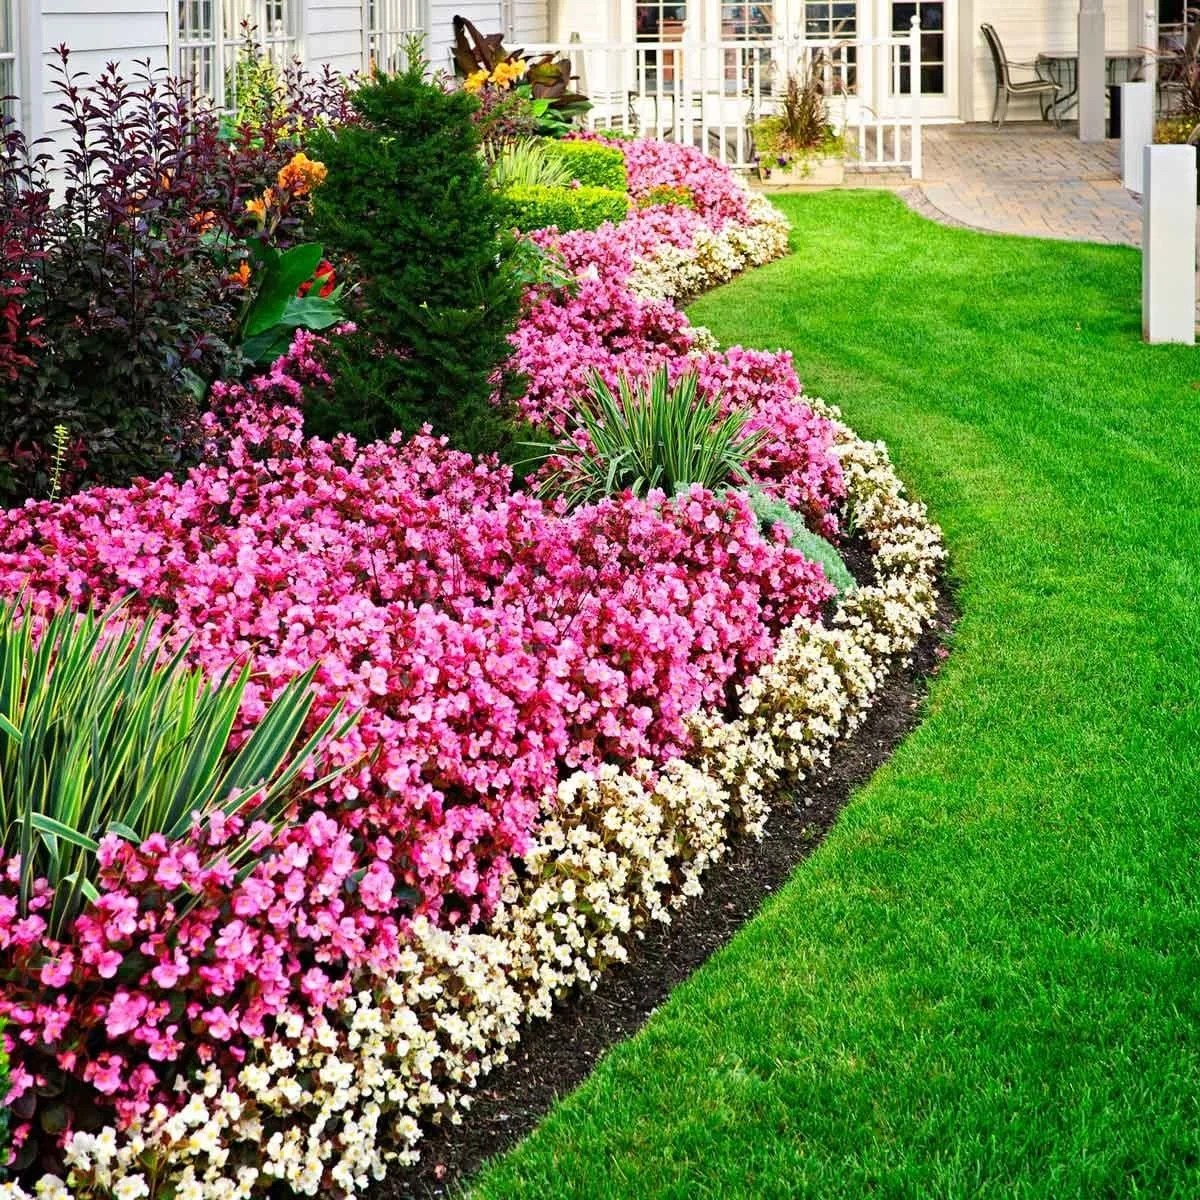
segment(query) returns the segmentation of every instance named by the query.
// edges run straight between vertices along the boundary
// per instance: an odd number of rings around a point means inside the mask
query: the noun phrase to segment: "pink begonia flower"
[[[301,405],[331,382],[323,363],[324,339],[301,330],[287,353],[257,378],[216,383],[203,422],[207,458],[190,471],[0,513],[0,588],[39,615],[63,603],[104,605],[131,593],[129,615],[161,614],[190,664],[214,676],[251,657],[255,668],[230,744],[236,748],[289,680],[315,663],[313,726],[340,700],[359,724],[322,749],[328,763],[352,769],[301,800],[289,829],[220,816],[198,823],[176,844],[156,834],[139,846],[108,836],[97,854],[99,900],[81,915],[63,946],[45,940],[50,887],[37,880],[27,916],[20,915],[18,860],[0,860],[0,968],[22,983],[0,994],[14,1101],[37,1088],[51,1067],[85,1081],[121,1123],[159,1103],[182,1104],[172,1079],[202,1063],[236,1076],[249,1045],[294,1013],[306,1029],[350,994],[365,970],[389,973],[401,959],[413,910],[448,924],[477,921],[491,910],[565,771],[663,761],[690,750],[687,718],[701,705],[715,706],[773,654],[780,632],[795,618],[818,619],[832,591],[822,572],[776,534],[764,538],[745,499],[693,489],[679,498],[618,496],[573,513],[512,490],[511,474],[492,460],[471,460],[428,432],[369,444],[305,437]],[[578,287],[529,291],[507,369],[527,378],[521,409],[550,435],[572,434],[574,404],[593,369],[610,383],[667,365],[673,379],[695,370],[703,393],[750,412],[750,427],[769,434],[748,469],[758,484],[803,513],[813,528],[834,535],[844,486],[829,423],[805,404],[789,355],[739,349],[712,352],[673,305],[638,298],[627,285],[636,262],[665,245],[687,250],[700,232],[747,221],[747,197],[725,169],[689,147],[620,142],[635,198],[664,185],[689,188],[697,208],[652,207],[594,232],[534,234],[534,240],[559,252]],[[223,852],[248,839],[260,860],[240,881]]]

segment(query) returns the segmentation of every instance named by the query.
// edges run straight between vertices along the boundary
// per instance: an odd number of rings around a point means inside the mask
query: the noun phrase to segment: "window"
[[[945,0],[923,3],[892,1],[892,29],[894,35],[909,34],[913,15],[920,16],[920,53],[921,57],[920,78],[921,95],[942,96],[946,91],[946,71]],[[912,89],[910,48],[906,45],[898,48],[898,71],[894,71],[893,87],[896,94],[909,95]]]
[[[192,82],[199,93],[231,107],[237,103],[232,93],[237,55],[248,28],[264,54],[282,68],[300,54],[299,0],[177,0],[174,67],[179,76]]]
[[[403,68],[407,65],[406,47],[412,38],[426,36],[426,26],[423,0],[368,0],[368,61],[370,69],[390,73]]]
[[[854,39],[857,35],[857,3],[843,0],[805,0],[805,35],[810,40]]]
[[[859,36],[858,19],[858,4],[852,0],[807,0],[804,7],[805,23],[805,37],[811,41],[835,43],[846,41],[852,42]],[[824,54],[831,66],[832,73],[831,86],[835,93],[853,94],[857,86],[857,46],[852,45],[835,45]]]
[[[774,6],[770,4],[758,4],[723,0],[721,7],[721,30],[723,39],[771,38],[774,34]]]
[[[682,40],[684,24],[687,18],[687,3],[666,3],[662,0],[637,0],[635,7],[636,35],[638,42],[677,42]],[[637,55],[637,72],[640,90],[644,92],[675,83],[681,77],[682,63],[680,54],[673,48],[665,48],[660,55],[657,49],[640,50]]]
[[[637,0],[635,11],[637,39],[642,41],[678,40],[682,37],[683,25],[687,17],[687,3],[667,3],[662,0]]]
[[[17,48],[17,23],[16,0],[0,0],[0,117],[16,119],[18,115],[16,98],[19,88]]]

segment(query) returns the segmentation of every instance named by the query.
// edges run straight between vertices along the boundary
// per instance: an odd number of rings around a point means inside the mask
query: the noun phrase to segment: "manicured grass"
[[[562,1102],[530,1139],[479,1177],[473,1197],[926,1197],[1194,1197],[1200,1192],[1200,355],[1184,348],[1146,348],[1139,343],[1139,256],[1128,250],[996,238],[928,225],[887,195],[844,193],[785,199],[798,253],[703,299],[692,314],[725,341],[792,349],[809,390],[838,403],[861,433],[886,439],[903,475],[945,528],[963,611],[953,655],[932,689],[927,722],[851,804],[823,847],[728,948],[674,995],[639,1037],[610,1053],[586,1085]]]

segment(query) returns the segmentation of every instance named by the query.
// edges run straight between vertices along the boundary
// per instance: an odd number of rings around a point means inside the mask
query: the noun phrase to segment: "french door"
[[[920,88],[923,115],[932,119],[958,116],[956,3],[952,0],[886,0],[886,10],[880,15],[893,35],[908,35],[914,15],[919,15],[921,30]],[[888,85],[889,104],[904,111],[909,104],[914,82],[909,50],[906,46],[898,49]]]

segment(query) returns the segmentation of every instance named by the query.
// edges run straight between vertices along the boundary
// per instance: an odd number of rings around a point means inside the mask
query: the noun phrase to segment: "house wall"
[[[546,43],[550,38],[549,3],[545,0],[512,0],[507,6],[508,12],[507,27],[505,31],[516,46],[520,46],[526,43]]]
[[[304,25],[305,59],[311,66],[319,68],[325,64],[346,75],[363,69],[363,0],[309,0]]]
[[[995,72],[979,27],[985,21],[996,27],[1010,60],[1031,62],[1040,51],[1072,48],[1076,43],[1079,0],[958,0],[956,13],[959,69],[956,115],[963,120],[990,120],[995,92]],[[551,39],[564,42],[576,33],[582,41],[628,40],[633,34],[633,0],[551,0]],[[1145,41],[1141,13],[1149,0],[1105,0],[1108,45],[1113,48],[1133,48]],[[799,30],[803,16],[803,0],[775,3],[776,19],[791,30]],[[1009,103],[1009,119],[1036,119],[1039,115],[1037,99],[1013,100]],[[861,14],[876,0],[859,0]],[[693,0],[698,10],[704,0]]]
[[[57,60],[51,48],[64,42],[70,49],[70,69],[83,71],[93,78],[102,72],[108,62],[117,60],[126,74],[132,72],[138,59],[149,59],[155,68],[166,67],[169,36],[168,0],[42,0],[39,21],[31,21],[31,44],[43,53],[26,54],[33,78],[27,81],[31,96],[42,96],[42,104],[29,123],[36,133],[55,134],[63,129],[63,116],[53,110],[60,98],[52,86],[55,75],[51,67]]]
[[[503,17],[501,0],[431,0],[428,48],[428,57],[434,68],[451,69],[451,49],[453,42],[452,19],[455,15],[460,15],[472,21],[484,33],[498,32],[502,29]]]

